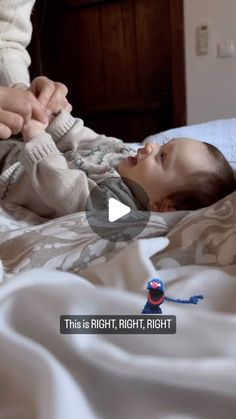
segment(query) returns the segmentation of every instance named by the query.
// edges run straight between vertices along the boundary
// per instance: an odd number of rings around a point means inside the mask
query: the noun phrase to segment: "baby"
[[[24,142],[10,140],[0,141],[0,162],[3,171],[0,177],[0,198],[6,201],[26,207],[42,216],[52,218],[79,211],[92,209],[92,204],[88,198],[90,192],[100,181],[111,177],[115,179],[114,183],[107,182],[107,191],[103,181],[102,191],[108,198],[110,193],[123,203],[134,209],[160,211],[192,210],[211,205],[236,189],[236,184],[233,171],[229,164],[217,148],[209,144],[191,139],[182,138],[172,140],[162,145],[147,143],[135,153],[132,149],[120,140],[110,137],[99,135],[84,125],[82,120],[73,118],[69,112],[61,111],[47,126],[33,120],[28,121],[22,132]],[[143,196],[135,185],[139,185],[146,193],[148,200],[143,200]]]

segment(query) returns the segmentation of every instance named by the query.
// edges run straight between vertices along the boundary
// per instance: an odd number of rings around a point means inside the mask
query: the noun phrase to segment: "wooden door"
[[[73,106],[73,114],[82,117],[87,125],[100,133],[116,136],[128,141],[139,141],[149,135],[168,128],[185,124],[185,97],[183,15],[183,0],[51,0],[47,2],[39,0],[38,5],[43,16],[40,40],[43,73],[53,79],[62,81],[69,87],[69,98]]]

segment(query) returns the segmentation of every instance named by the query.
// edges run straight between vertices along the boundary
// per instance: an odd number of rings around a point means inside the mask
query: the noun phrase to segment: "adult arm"
[[[21,130],[23,123],[28,119],[33,118],[45,123],[46,109],[54,113],[67,106],[68,104],[66,97],[67,93],[67,89],[65,85],[61,83],[52,81],[46,77],[42,76],[37,77],[30,83],[28,68],[30,64],[31,60],[26,48],[30,42],[32,34],[31,12],[36,0],[1,0],[0,3],[0,138],[5,139]],[[21,90],[6,90],[1,86],[17,87],[17,89],[28,88],[29,92],[28,94]],[[22,101],[27,103],[22,108]]]
[[[26,48],[30,42],[32,34],[31,13],[35,0],[1,0],[0,3],[0,85],[8,86],[12,86],[17,83],[21,83],[27,86],[30,84],[28,68],[30,64],[30,57],[26,49]]]
[[[23,85],[28,88],[30,84],[28,68],[30,64],[30,57],[26,49],[31,39],[32,32],[31,13],[35,0],[1,0],[0,3],[0,138],[5,139],[20,131],[25,121],[33,117],[43,122],[46,120],[46,111],[32,93],[21,89]],[[11,87],[16,85],[17,89]]]

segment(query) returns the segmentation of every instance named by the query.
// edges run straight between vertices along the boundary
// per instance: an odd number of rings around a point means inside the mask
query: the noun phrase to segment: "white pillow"
[[[202,141],[205,141],[215,146],[223,153],[226,158],[230,163],[235,170],[236,168],[236,118],[229,119],[217,120],[199,124],[190,126],[185,126],[178,128],[172,129],[147,137],[144,142],[148,141],[156,143],[162,143],[164,140],[181,137],[188,137]]]

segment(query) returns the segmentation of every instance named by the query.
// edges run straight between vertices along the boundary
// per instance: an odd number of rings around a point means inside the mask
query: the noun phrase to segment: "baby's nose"
[[[152,151],[152,144],[148,142],[146,142],[143,147],[138,149],[137,152],[139,155],[143,155],[144,156],[150,154]]]
[[[153,149],[154,149],[154,145],[152,143],[148,142],[146,143],[145,144],[145,154],[149,154],[152,153]]]
[[[137,153],[140,154],[146,154],[147,150],[146,144],[144,144],[144,146],[140,148],[138,148]]]

